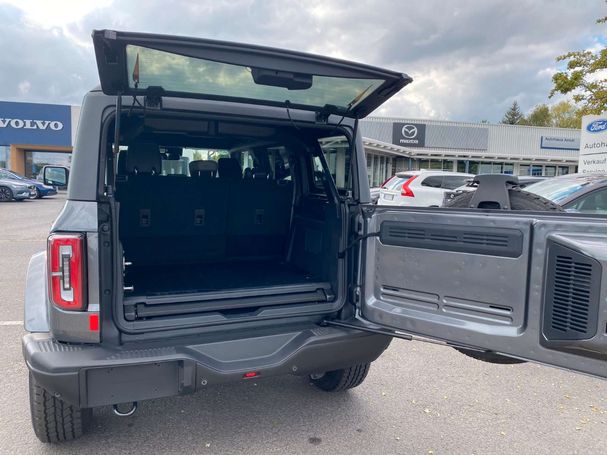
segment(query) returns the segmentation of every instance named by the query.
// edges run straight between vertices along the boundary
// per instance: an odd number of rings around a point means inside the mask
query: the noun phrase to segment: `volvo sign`
[[[405,147],[424,147],[425,145],[426,125],[417,123],[393,123],[393,144]]]
[[[45,130],[49,128],[56,131],[62,130],[64,126],[62,122],[58,121],[40,120],[20,119],[0,118],[0,128],[31,129],[36,129]]]
[[[71,131],[71,106],[30,103],[0,102],[0,146],[21,145],[34,146],[38,145],[45,146],[53,146],[70,147],[72,142]]]

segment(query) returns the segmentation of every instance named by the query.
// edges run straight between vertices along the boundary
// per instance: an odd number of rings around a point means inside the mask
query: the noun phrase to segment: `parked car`
[[[8,179],[0,178],[0,202],[6,202],[14,200],[17,201],[31,198],[35,193],[34,186],[12,179]]]
[[[408,206],[432,206],[437,207],[441,206],[446,191],[454,189],[461,186],[474,175],[470,174],[441,171],[423,170],[418,171],[407,171],[398,173],[382,185],[377,203],[381,205]]]
[[[404,74],[347,61],[258,46],[199,39],[101,30],[92,32],[101,86],[84,96],[72,169],[47,167],[43,179],[69,185],[66,204],[51,229],[46,250],[31,257],[26,280],[23,353],[29,372],[31,421],[38,439],[50,443],[80,437],[94,407],[111,405],[118,416],[132,415],[138,401],[191,393],[223,382],[256,380],[286,374],[305,376],[322,391],[341,392],[363,383],[372,363],[394,338],[429,337],[489,361],[521,358],[606,378],[605,291],[607,220],[564,213],[531,212],[513,217],[506,211],[485,212],[372,205],[358,120],[365,117],[412,80]],[[425,205],[440,204],[443,190],[454,188],[470,175],[418,171],[398,176],[396,194],[434,189],[441,194]],[[177,160],[185,149],[204,150],[207,158],[189,162],[190,175],[162,175],[162,160]],[[330,137],[349,143],[344,159],[326,159],[332,152],[321,145]],[[586,285],[581,297],[573,285]],[[434,178],[433,185],[413,185]]]
[[[34,198],[40,198],[57,194],[57,190],[53,186],[47,185],[40,181],[35,179],[30,179],[24,176],[18,174],[12,171],[5,169],[0,169],[0,179],[11,180],[19,181],[25,184],[34,186]]]
[[[525,191],[541,196],[558,204],[568,211],[592,214],[607,214],[607,175],[603,174],[571,174],[557,177],[555,177],[526,187]]]
[[[442,206],[445,207],[449,205],[450,201],[452,201],[455,197],[464,192],[475,191],[477,187],[475,183],[470,178],[465,184],[459,187],[452,191],[446,191],[444,195]],[[517,178],[519,183],[518,187],[522,189],[539,182],[546,180],[549,177],[535,176],[518,176]]]

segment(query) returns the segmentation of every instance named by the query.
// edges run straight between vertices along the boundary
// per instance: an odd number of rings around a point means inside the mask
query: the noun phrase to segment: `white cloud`
[[[18,89],[20,94],[23,95],[27,95],[29,92],[31,87],[31,83],[28,81],[23,81],[18,84]]]
[[[24,12],[27,22],[35,26],[41,26],[46,28],[61,27],[82,19],[85,15],[90,13],[97,9],[110,6],[113,0],[55,0],[51,1],[47,0],[4,0],[0,3],[8,4],[18,8]]]
[[[556,68],[555,57],[574,49],[597,49],[606,39],[600,35],[606,26],[594,24],[604,5],[603,1],[572,2],[567,0],[518,0],[515,8],[510,0],[475,1],[461,0],[454,4],[438,0],[405,3],[386,0],[358,3],[347,0],[299,0],[291,2],[280,0],[214,0],[200,1],[176,0],[90,1],[0,0],[0,39],[3,43],[3,70],[0,74],[0,99],[78,103],[84,93],[98,82],[90,35],[92,29],[109,28],[157,33],[187,35],[276,46],[359,61],[408,73],[415,81],[377,111],[374,115],[396,115],[476,121],[483,119],[498,121],[514,98],[524,110],[548,101],[552,75]],[[20,85],[24,81],[31,83],[24,94]]]

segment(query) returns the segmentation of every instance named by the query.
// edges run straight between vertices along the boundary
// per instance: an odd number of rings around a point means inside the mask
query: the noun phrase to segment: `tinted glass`
[[[422,186],[427,187],[437,188],[441,188],[442,184],[442,181],[443,177],[441,176],[427,176],[421,183]]]
[[[607,214],[607,189],[604,189],[595,191],[583,196],[569,204],[567,204],[565,209],[583,213],[598,214]]]
[[[443,176],[443,180],[442,187],[446,189],[455,189],[466,184],[468,179],[472,177],[460,176]]]
[[[256,84],[253,79],[251,69],[247,67],[194,58],[133,45],[126,45],[128,79],[130,87],[142,89],[152,86],[161,86],[167,91],[175,92],[282,102],[288,100],[292,103],[308,106],[324,106],[328,104],[351,110],[355,107],[383,83],[381,79],[353,79],[313,75],[312,85],[309,89],[297,90],[288,90],[287,88]],[[139,81],[137,85],[132,76],[134,72],[138,72]],[[135,71],[136,62],[139,68]]]

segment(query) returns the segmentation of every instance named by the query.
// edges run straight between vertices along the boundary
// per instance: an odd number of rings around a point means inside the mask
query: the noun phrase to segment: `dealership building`
[[[359,122],[366,153],[370,185],[377,186],[397,171],[427,169],[434,169],[473,173],[504,173],[518,175],[536,175],[553,176],[576,172],[580,139],[580,130],[495,124],[469,123],[401,118],[370,117]],[[0,102],[0,168],[8,168],[29,177],[36,176],[44,164],[69,165],[80,111],[80,106],[7,102]],[[342,145],[335,144],[337,148],[332,155],[338,158],[346,153]]]
[[[52,164],[69,166],[71,161],[71,154],[80,110],[79,106],[30,103],[6,102],[0,102],[0,168],[7,168],[28,177],[36,176],[44,164]]]
[[[518,175],[552,176],[574,173],[577,169],[580,139],[580,130],[512,125],[457,122],[400,118],[370,117],[361,122],[361,130],[364,140],[370,184],[375,187],[397,171],[427,169],[466,172],[473,174],[488,173],[502,173]]]

